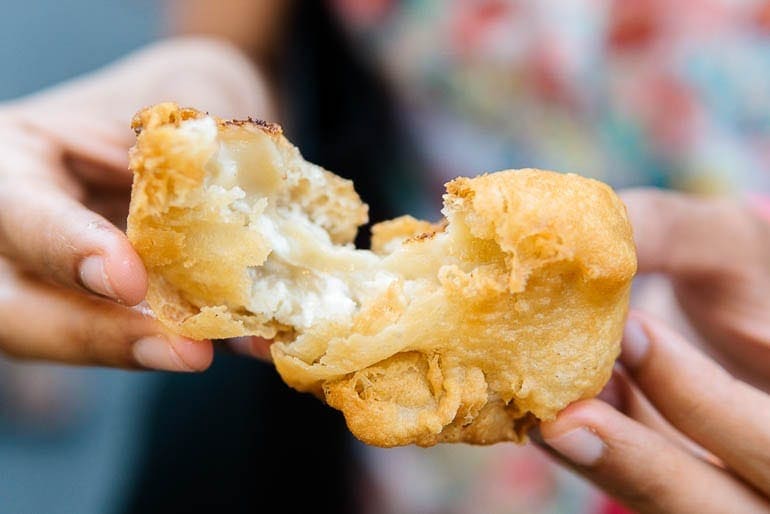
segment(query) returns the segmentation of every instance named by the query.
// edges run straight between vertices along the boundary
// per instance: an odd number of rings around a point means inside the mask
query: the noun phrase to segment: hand
[[[556,421],[541,426],[543,442],[555,453],[597,484],[641,512],[769,512],[770,462],[767,455],[770,439],[770,397],[739,380],[684,341],[683,337],[648,316],[633,313],[626,328],[621,359],[627,370],[617,372],[600,397],[609,401],[591,400],[576,403],[560,414]],[[770,225],[749,208],[732,201],[697,198],[681,194],[634,190],[623,194],[634,230],[641,273],[659,272],[668,278],[686,322],[682,328],[698,339],[696,343],[740,378],[770,392],[770,295]],[[667,309],[667,318],[678,320],[675,309]],[[660,297],[654,297],[652,305],[660,310]]]
[[[126,153],[134,138],[128,127],[132,114],[144,105],[170,99],[227,114],[271,116],[262,82],[247,60],[227,45],[207,40],[187,39],[158,44],[96,74],[0,108],[0,320],[0,350],[12,356],[72,363],[189,371],[205,369],[211,362],[213,353],[210,341],[196,342],[169,334],[151,317],[138,308],[129,308],[143,300],[147,287],[147,276],[141,261],[120,228],[125,221],[131,182]]]
[[[681,336],[649,317],[637,313],[631,315],[625,330],[621,359],[628,374],[617,373],[603,394],[625,413],[598,399],[582,401],[570,406],[554,421],[540,425],[540,436],[549,451],[590,480],[640,513],[770,513],[770,396],[732,377],[722,368],[686,342]]]
[[[770,392],[770,279],[770,220],[760,219],[756,211],[734,200],[700,198],[682,194],[639,190],[622,193],[622,197],[628,207],[637,245],[640,273],[663,273],[670,281],[676,300],[661,309],[661,297],[655,297],[642,308],[664,315],[673,324],[680,309],[685,323],[676,323],[679,329],[690,335],[691,339],[738,377]]]

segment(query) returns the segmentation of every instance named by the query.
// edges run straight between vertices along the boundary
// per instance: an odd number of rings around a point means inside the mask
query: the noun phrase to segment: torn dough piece
[[[449,181],[444,198],[444,221],[435,225],[406,216],[373,226],[372,250],[355,249],[352,243],[358,227],[367,221],[367,207],[354,191],[352,183],[304,160],[276,125],[258,121],[227,121],[167,102],[139,112],[132,123],[138,137],[129,157],[134,179],[127,234],[149,270],[150,285],[147,300],[161,322],[192,339],[254,335],[275,339],[270,352],[283,381],[296,389],[314,393],[342,412],[350,429],[361,441],[380,446],[458,442],[481,444],[524,440],[526,431],[539,420],[549,420],[571,402],[597,394],[609,378],[617,355],[637,258],[624,205],[606,184],[578,176],[531,169],[505,171]]]

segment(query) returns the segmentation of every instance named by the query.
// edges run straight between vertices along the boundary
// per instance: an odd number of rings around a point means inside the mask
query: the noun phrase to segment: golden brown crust
[[[408,215],[404,215],[394,219],[378,223],[372,226],[372,230],[371,245],[374,252],[380,254],[391,253],[387,250],[391,247],[396,247],[402,243],[412,240],[420,240],[432,237],[436,233],[443,231],[446,226],[446,220],[436,223],[431,223],[426,221],[420,220]]]
[[[147,128],[151,129],[165,125],[171,124],[178,127],[181,122],[191,119],[197,119],[205,115],[194,109],[180,107],[173,103],[163,103],[152,107],[143,109],[136,114],[132,120],[131,127],[134,132],[139,135],[143,129]]]
[[[255,316],[240,309],[249,293],[248,267],[262,264],[270,251],[261,234],[246,226],[251,215],[235,212],[226,217],[212,210],[213,199],[201,193],[207,164],[217,151],[217,144],[202,135],[180,134],[180,123],[207,117],[204,113],[172,103],[163,103],[142,110],[133,118],[132,127],[138,134],[136,143],[130,152],[130,165],[134,178],[127,231],[130,240],[142,258],[148,271],[150,284],[147,299],[159,320],[177,332],[194,339],[223,338],[249,334],[281,339],[293,335],[293,329],[269,318]],[[329,232],[334,241],[345,244],[353,240],[358,226],[367,221],[367,209],[353,189],[352,183],[322,170],[328,194],[338,202],[325,214],[329,221]],[[297,151],[283,136],[279,126],[268,122],[251,120],[231,121],[214,118],[220,137],[236,139],[263,133],[277,150],[279,166],[294,166],[301,157]]]
[[[217,150],[183,121],[207,119],[196,111],[165,105],[137,115],[140,133],[130,162],[136,176],[129,220],[129,235],[150,272],[149,302],[162,322],[191,337],[216,338],[255,334],[279,339],[270,349],[281,377],[294,388],[316,394],[344,413],[348,426],[359,439],[378,446],[456,442],[487,444],[506,440],[521,441],[533,423],[552,418],[570,402],[597,394],[609,378],[617,353],[637,259],[624,206],[608,186],[579,176],[536,170],[512,170],[450,181],[444,199],[446,220],[433,224],[405,216],[373,227],[373,255],[362,252],[322,253],[322,243],[293,225],[281,225],[291,232],[288,242],[303,249],[288,259],[294,267],[281,267],[276,243],[263,228],[264,206],[257,191],[248,215],[230,207],[237,202],[217,189],[200,186],[213,173],[208,163]],[[286,201],[276,224],[299,209],[336,244],[350,243],[367,213],[348,181],[310,167],[274,126],[249,122],[230,123],[216,120],[217,141],[248,141],[274,160],[260,161],[263,170],[281,170],[282,178],[274,185]],[[333,293],[304,300],[297,325],[279,321],[279,310],[256,310],[254,295],[300,295],[323,283]],[[341,292],[351,295],[356,307],[344,316],[326,319],[314,312],[334,303]],[[277,273],[285,275],[273,289],[258,288]],[[318,181],[291,182],[296,173],[316,176]],[[263,148],[255,130],[272,143]]]

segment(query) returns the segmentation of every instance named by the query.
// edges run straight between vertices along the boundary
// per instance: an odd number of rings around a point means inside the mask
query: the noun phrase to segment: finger
[[[722,368],[688,344],[679,335],[652,319],[639,313],[632,313],[629,317],[623,339],[621,360],[646,397],[650,399],[655,408],[680,431],[724,461],[727,466],[765,493],[770,495],[770,424],[770,399],[760,391],[733,378]]]
[[[29,109],[18,118],[26,127],[56,143],[66,156],[96,164],[102,173],[121,175],[123,179],[130,178],[128,167],[128,150],[134,139],[127,122],[122,124],[106,117],[88,113],[54,112],[49,111],[42,115],[37,110]]]
[[[701,346],[705,352],[709,352],[734,376],[768,392],[770,388],[770,324],[767,320],[770,301],[767,291],[770,284],[770,274],[764,270],[770,271],[770,254],[765,264],[757,265],[750,262],[742,264],[748,275],[740,280],[724,278],[674,282],[679,302],[690,321],[705,337],[709,344]],[[683,334],[690,341],[697,341],[697,336]]]
[[[272,362],[272,357],[270,351],[270,347],[274,341],[255,336],[248,336],[230,339],[228,342],[229,345],[236,353],[247,356],[252,357],[269,362]]]
[[[65,158],[65,167],[72,175],[85,184],[118,190],[128,191],[132,183],[132,175],[125,169],[110,168],[101,162],[86,158],[72,155],[67,155]]]
[[[541,423],[540,434],[545,445],[575,468],[580,473],[638,512],[643,513],[705,514],[729,512],[738,514],[764,512],[769,506],[758,494],[719,469],[695,458],[660,435],[625,416],[603,402],[595,399],[576,403],[564,410],[554,422]]]
[[[597,398],[603,401],[624,414],[665,437],[670,441],[689,453],[706,462],[724,468],[723,462],[715,456],[692,441],[670,424],[652,405],[643,395],[628,376],[626,371],[618,363],[610,380]]]
[[[147,287],[147,276],[142,262],[125,235],[101,216],[88,210],[67,195],[50,187],[37,189],[30,183],[13,190],[0,187],[0,253],[10,257],[18,266],[28,269],[42,277],[47,277],[69,287],[82,286],[94,293],[132,305],[144,299]]]
[[[193,341],[170,334],[156,321],[136,310],[101,299],[40,282],[12,271],[10,267],[0,261],[0,350],[15,358],[38,359],[81,365],[99,365],[127,368],[144,368],[174,371],[196,371],[206,369],[214,356],[210,341]]]
[[[86,208],[101,215],[122,231],[126,229],[127,217],[130,201],[130,193],[126,191],[108,190],[87,190],[82,201]]]
[[[14,117],[17,126],[25,130],[16,130],[9,135],[21,143],[28,154],[40,157],[54,165],[62,163],[67,170],[78,178],[88,183],[111,187],[127,187],[131,185],[132,174],[128,168],[128,150],[135,138],[126,124],[121,124],[98,115],[87,113],[54,113],[47,111],[40,115],[40,109],[28,108],[16,113]]]
[[[740,255],[741,249],[746,247],[746,241],[754,241],[760,228],[759,220],[746,209],[739,208],[727,200],[706,199],[677,193],[654,190],[630,190],[621,193],[621,197],[627,207],[634,235],[640,272],[662,272],[686,278],[717,272],[724,273],[731,262],[744,262]]]

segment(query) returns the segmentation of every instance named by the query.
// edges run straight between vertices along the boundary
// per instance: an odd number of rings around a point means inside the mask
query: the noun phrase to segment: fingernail
[[[625,326],[622,344],[621,359],[624,364],[630,367],[635,367],[642,363],[649,349],[650,344],[648,336],[640,321],[632,317],[628,319]]]
[[[161,335],[156,336],[146,336],[136,341],[133,345],[132,350],[135,360],[142,366],[149,369],[172,371],[183,371],[188,372],[194,370],[184,362],[174,349],[170,341]]]
[[[624,406],[625,400],[622,387],[619,376],[614,371],[611,378],[597,397],[598,398],[618,410],[622,410]]]
[[[79,274],[81,282],[85,287],[94,293],[112,298],[117,298],[112,288],[105,271],[103,257],[96,255],[92,255],[83,259],[79,267]]]
[[[591,466],[597,463],[603,455],[605,448],[603,441],[592,431],[584,427],[580,427],[555,438],[551,439],[545,439],[544,442],[563,456],[575,464],[583,466]]]

